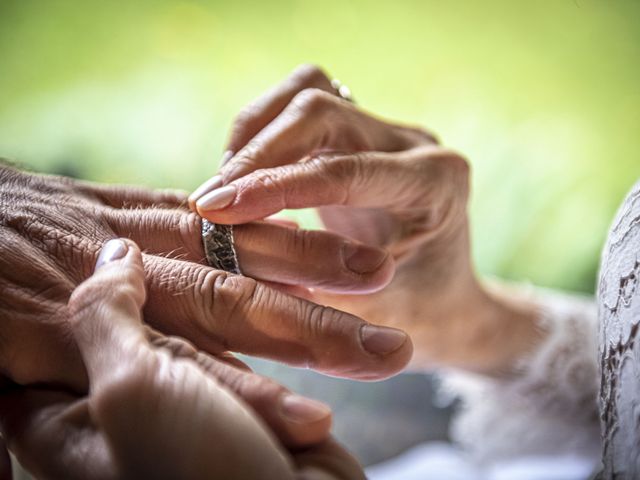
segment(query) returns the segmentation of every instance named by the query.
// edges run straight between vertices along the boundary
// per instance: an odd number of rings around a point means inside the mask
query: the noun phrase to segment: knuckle
[[[282,177],[283,173],[277,169],[263,169],[255,171],[248,175],[242,183],[240,190],[247,190],[260,192],[261,198],[272,201],[276,199],[284,209],[286,189],[282,181]]]
[[[324,83],[329,83],[329,79],[323,70],[318,66],[314,64],[304,64],[297,66],[291,76],[303,86],[316,85]]]
[[[203,312],[213,312],[213,316],[221,330],[225,331],[238,323],[233,321],[237,317],[249,316],[248,309],[252,309],[260,290],[257,281],[251,278],[228,274],[227,272],[216,270],[208,270],[201,274],[195,289]]]
[[[68,303],[68,307],[71,318],[78,320],[87,316],[94,315],[97,311],[97,305],[98,299],[102,297],[104,292],[104,286],[101,282],[97,282],[92,279],[84,282],[73,291]]]
[[[328,93],[318,88],[305,88],[295,96],[291,103],[292,108],[304,115],[310,115],[314,116],[323,114],[333,107],[334,103],[334,97]]]
[[[296,252],[296,258],[308,258],[313,251],[315,246],[314,238],[315,232],[310,230],[300,230],[296,229],[289,232],[287,239],[286,251]]]
[[[75,289],[69,300],[69,307],[70,315],[77,319],[95,315],[101,310],[135,312],[140,309],[145,300],[144,275],[140,268],[126,268],[125,270],[119,269],[115,271],[103,271],[87,280]]]
[[[182,245],[191,250],[196,256],[204,259],[204,250],[200,236],[202,228],[202,221],[200,216],[194,212],[190,212],[186,214],[180,213],[177,229],[178,230]]]
[[[197,358],[198,352],[191,342],[179,337],[160,335],[152,340],[151,342],[154,346],[168,350],[174,357]]]
[[[235,384],[233,388],[239,395],[248,399],[252,399],[267,403],[282,394],[287,389],[270,380],[253,373],[243,373],[237,377],[234,382]]]
[[[350,191],[364,188],[363,184],[369,177],[367,171],[368,155],[363,152],[335,158],[325,162],[324,169],[327,175],[328,180],[332,183],[332,187],[342,190],[341,201],[342,204],[349,204],[349,199]]]
[[[434,144],[438,145],[440,142],[436,135],[428,130],[422,127],[418,126],[419,127],[407,127],[410,133],[423,142],[430,144]]]
[[[240,110],[233,122],[233,129],[237,131],[236,133],[240,133],[246,129],[251,127],[252,124],[255,123],[260,113],[260,109],[255,103],[251,103]]]
[[[450,224],[452,219],[460,219],[465,217],[459,214],[465,209],[469,194],[469,187],[470,167],[466,159],[457,153],[452,151],[438,148],[435,152],[431,151],[419,156],[416,161],[417,172],[416,179],[422,183],[423,195],[418,199],[423,208],[424,215],[416,222],[422,224],[423,228],[433,232],[442,230],[445,226]],[[424,209],[424,205],[428,205],[428,209]]]
[[[304,337],[311,339],[327,339],[330,333],[335,331],[341,324],[341,314],[333,308],[321,305],[309,303],[305,303],[303,308],[304,310],[301,317],[303,320],[302,325]]]
[[[239,170],[250,171],[258,167],[261,162],[262,142],[256,139],[253,139],[243,147],[233,159],[233,163],[229,163],[233,171]]]

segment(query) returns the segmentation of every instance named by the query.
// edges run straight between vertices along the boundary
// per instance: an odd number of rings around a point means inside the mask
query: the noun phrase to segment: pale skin
[[[358,463],[330,438],[310,448],[287,451],[253,410],[220,381],[225,367],[213,357],[197,350],[183,340],[165,336],[143,325],[142,308],[146,297],[144,269],[140,249],[130,240],[111,240],[102,251],[95,274],[76,288],[69,302],[69,329],[86,367],[90,386],[88,394],[80,395],[65,391],[32,387],[5,392],[0,398],[0,424],[13,452],[36,478],[94,479],[106,480],[152,478],[156,479],[251,478],[329,480],[365,478]]]
[[[503,288],[488,288],[476,275],[471,263],[468,217],[469,165],[460,155],[439,145],[434,136],[427,131],[378,119],[337,95],[325,73],[315,66],[301,66],[282,83],[245,108],[235,122],[221,171],[189,196],[190,207],[212,222],[241,224],[270,216],[284,209],[316,207],[326,229],[327,241],[340,242],[352,239],[388,252],[389,256],[378,268],[381,276],[393,264],[393,280],[372,292],[339,292],[321,285],[300,292],[305,298],[352,313],[370,321],[402,329],[411,335],[415,350],[410,366],[418,370],[442,366],[456,367],[490,375],[508,375],[516,359],[535,346],[542,336],[535,324],[536,306],[523,301]]]

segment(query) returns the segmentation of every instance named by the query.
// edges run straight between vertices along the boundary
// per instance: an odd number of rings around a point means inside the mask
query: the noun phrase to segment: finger
[[[256,100],[243,108],[234,121],[226,150],[223,156],[220,167],[222,167],[259,132],[279,115],[297,94],[304,89],[313,88],[333,93],[333,88],[330,81],[324,72],[316,66],[310,65],[301,65],[284,81],[264,94]],[[221,175],[215,175],[198,187],[189,197],[189,207],[195,211],[195,203],[197,199],[212,190],[222,185],[222,179]]]
[[[235,192],[226,207],[216,210],[199,209],[200,214],[211,221],[227,224],[243,223],[270,215],[287,208],[294,209],[332,205],[346,205],[351,207],[384,208],[399,212],[413,211],[428,216],[424,219],[427,224],[432,223],[447,210],[452,198],[465,191],[468,180],[468,166],[463,158],[451,152],[435,147],[427,147],[394,154],[375,152],[347,155],[324,155],[307,162],[260,170],[237,180],[223,188]]]
[[[244,147],[220,169],[220,180],[224,184],[258,169],[271,167],[295,162],[321,151],[361,152],[366,151],[401,151],[421,145],[431,145],[435,143],[433,136],[421,129],[392,124],[378,119],[365,113],[353,104],[323,90],[310,88],[298,93],[280,115],[253,137],[249,143]],[[208,194],[196,200],[196,206],[201,209],[204,203],[222,203],[225,198]]]
[[[371,325],[352,315],[291,297],[262,285],[251,278],[234,275],[192,263],[153,256],[145,256],[145,266],[149,280],[149,299],[145,307],[145,315],[160,331],[188,338],[200,349],[213,353],[230,350],[279,360],[297,366],[310,367],[332,375],[364,379],[378,379],[387,377],[401,370],[409,360],[412,352],[412,344],[405,333],[395,329]]]
[[[256,411],[285,445],[292,447],[303,447],[319,443],[329,436],[331,424],[331,411],[328,406],[317,401],[293,394],[287,389],[271,380],[248,371],[239,369],[225,362],[197,350],[188,342],[180,338],[159,335],[152,342],[154,346],[168,349],[175,357],[188,358],[196,362],[202,369],[240,397]]]
[[[384,250],[359,243],[333,233],[324,231],[294,229],[261,222],[236,226],[234,232],[238,247],[238,258],[242,266],[247,265],[246,272],[254,278],[287,285],[319,288],[326,291],[341,293],[368,293],[382,289],[392,280],[395,268],[392,256]]]
[[[336,292],[362,293],[376,291],[384,287],[391,281],[395,269],[393,259],[386,251],[365,245],[330,232],[295,229],[266,222],[259,222],[238,226],[234,230],[235,246],[240,267],[243,273],[256,279],[288,285],[301,285]],[[152,209],[148,210],[112,210],[106,214],[110,225],[118,236],[131,238],[149,253],[202,263],[205,263],[201,231],[201,221],[198,215],[177,210]]]
[[[267,92],[243,109],[234,121],[227,147],[229,152],[237,152],[262,129],[282,112],[299,91],[309,88],[315,88],[330,92],[334,92],[329,79],[321,69],[313,65],[301,65],[295,69],[286,80]]]
[[[96,272],[73,292],[68,304],[72,331],[88,372],[92,388],[116,374],[119,366],[134,360],[136,355],[147,343],[144,330],[142,326],[141,309],[145,299],[144,273],[140,250],[133,242],[115,238],[104,245],[96,264]]]
[[[153,189],[130,185],[113,185],[103,184],[85,181],[77,181],[76,185],[79,190],[87,195],[95,197],[104,204],[116,208],[147,208],[151,207],[174,208],[182,207],[187,205],[187,193],[183,191],[174,189]]]
[[[196,350],[191,343],[184,339],[179,337],[164,335],[153,329],[146,325],[147,337],[152,345],[161,348],[165,348],[171,351],[172,354],[177,357],[186,357],[190,358],[195,357]],[[240,370],[250,372],[254,371],[246,364],[230,352],[222,352],[216,354],[215,359],[228,364]]]
[[[3,435],[20,465],[35,478],[64,478],[69,480],[95,478],[96,472],[100,472],[100,479],[116,478],[109,448],[102,437],[91,423],[86,399],[80,399],[66,392],[46,389],[28,388],[20,388],[0,395],[0,425]]]

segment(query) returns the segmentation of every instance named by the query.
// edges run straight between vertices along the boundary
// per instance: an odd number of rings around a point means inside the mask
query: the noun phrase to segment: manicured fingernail
[[[281,401],[281,406],[284,417],[291,421],[299,423],[311,423],[322,419],[331,414],[331,408],[323,403],[294,394],[286,394]]]
[[[199,199],[196,203],[198,209],[205,210],[217,210],[225,208],[232,203],[236,196],[237,191],[235,185],[228,185],[212,191]]]
[[[386,251],[373,247],[365,245],[359,245],[351,243],[345,243],[343,249],[343,254],[344,262],[347,268],[355,273],[362,274],[370,273],[376,271],[386,259],[388,255]]]
[[[124,258],[127,253],[128,249],[127,244],[123,241],[119,239],[114,239],[106,242],[103,247],[96,262],[96,270],[105,264],[118,259]]]
[[[222,186],[223,181],[221,175],[215,175],[206,181],[195,190],[189,197],[189,203],[195,203],[199,198],[213,190],[214,190]]]
[[[234,153],[230,150],[228,150],[224,152],[220,162],[220,167],[224,166],[232,157],[233,159]]]
[[[363,325],[360,331],[361,341],[365,349],[369,352],[378,355],[386,355],[400,348],[407,341],[407,334],[400,330],[372,325]]]

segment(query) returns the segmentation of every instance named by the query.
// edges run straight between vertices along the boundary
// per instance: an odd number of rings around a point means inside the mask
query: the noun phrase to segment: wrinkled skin
[[[38,478],[92,479],[101,480],[152,478],[156,479],[245,478],[294,479],[360,479],[365,477],[356,461],[331,439],[295,453],[285,450],[249,407],[218,381],[224,368],[231,369],[182,340],[164,336],[142,325],[142,308],[145,298],[144,272],[140,251],[130,240],[117,256],[103,260],[93,276],[76,288],[69,303],[69,330],[87,368],[90,387],[89,395],[75,395],[69,392],[32,388],[20,389],[0,396],[0,426],[17,458]]]
[[[486,289],[474,273],[471,262],[467,202],[469,194],[469,168],[466,160],[456,153],[440,146],[432,134],[421,129],[388,122],[374,117],[337,95],[326,75],[316,67],[303,65],[282,83],[245,108],[236,119],[220,173],[190,195],[190,207],[213,222],[240,224],[274,214],[285,208],[303,208],[316,207],[328,233],[337,238],[350,238],[390,252],[396,266],[395,277],[386,287],[370,292],[335,292],[320,286],[305,293],[305,297],[355,314],[374,322],[394,326],[409,332],[416,348],[411,366],[421,369],[444,365],[491,373],[499,372],[535,337],[528,308],[523,309]]]
[[[67,301],[75,287],[91,274],[99,250],[107,239],[129,237],[141,245],[149,295],[144,308],[144,321],[163,334],[181,336],[221,362],[239,364],[227,351],[231,350],[268,357],[295,365],[309,366],[328,373],[355,378],[383,378],[397,372],[408,362],[413,347],[402,331],[375,328],[359,318],[288,295],[248,277],[231,275],[202,265],[203,254],[199,232],[200,218],[183,207],[186,198],[180,193],[84,183],[61,177],[37,175],[2,166],[0,172],[0,366],[5,385],[60,387],[84,395],[88,386],[86,370],[69,329]],[[235,368],[221,370],[218,380],[244,398],[268,423],[287,445],[308,445],[328,437],[330,420],[308,423],[286,421],[279,412],[285,389],[266,379]],[[242,269],[249,275],[264,263],[288,255],[300,255],[292,229],[260,221],[237,231],[237,244]],[[299,274],[300,282],[312,284],[332,274],[309,266]],[[382,352],[365,348],[381,335],[397,340],[395,348]],[[350,285],[339,288],[371,288],[371,284],[383,285],[373,276],[353,276]],[[254,237],[245,233],[265,231],[261,245],[272,246],[260,255],[253,255]],[[277,283],[281,275],[291,275],[286,265],[265,280]],[[338,254],[334,264],[342,264]]]

